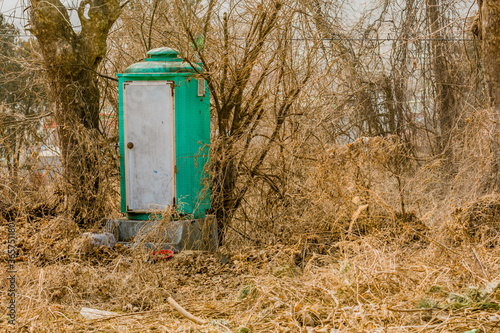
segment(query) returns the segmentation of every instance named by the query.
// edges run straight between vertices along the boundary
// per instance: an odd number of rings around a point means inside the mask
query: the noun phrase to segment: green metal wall
[[[209,179],[206,168],[209,158],[210,132],[210,100],[208,87],[205,88],[205,94],[202,98],[198,96],[198,81],[195,76],[195,71],[190,65],[183,62],[178,58],[166,57],[164,52],[155,58],[155,51],[172,49],[163,48],[151,51],[147,54],[153,54],[152,58],[148,59],[144,62],[132,65],[122,74],[118,74],[119,82],[120,167],[121,175],[121,211],[131,219],[150,219],[149,214],[135,214],[127,213],[126,208],[125,163],[124,159],[125,153],[123,107],[124,98],[123,91],[123,84],[127,81],[151,81],[155,80],[170,81],[175,82],[175,157],[177,169],[176,178],[176,200],[178,213],[194,218],[201,218],[205,216],[205,210],[210,207],[210,196],[208,183]]]

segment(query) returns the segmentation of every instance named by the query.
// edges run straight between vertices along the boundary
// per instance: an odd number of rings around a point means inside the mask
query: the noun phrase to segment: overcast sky
[[[21,35],[25,35],[24,27],[28,24],[23,11],[29,3],[29,0],[0,0],[0,11],[9,22],[14,23],[19,30]],[[351,0],[344,3],[348,5],[351,9],[344,12],[343,23],[355,22],[371,9],[380,6],[381,0]],[[472,9],[471,13],[475,13],[475,1],[469,0],[463,1],[463,11],[466,12]],[[74,26],[78,27],[80,23],[75,10],[70,10],[70,19]],[[77,8],[78,4],[81,0],[60,0],[69,8]],[[373,17],[377,16],[378,10],[372,13]]]
[[[28,23],[25,18],[23,11],[25,9],[29,2],[28,0],[0,0],[0,11],[9,22],[14,23],[19,30],[22,36],[25,34],[24,29],[25,25]],[[62,3],[68,6],[68,8],[76,8],[77,4],[80,0],[62,0]],[[71,21],[75,26],[79,24],[79,20],[75,11],[73,9],[70,13],[70,17]]]
[[[9,22],[14,23],[19,30],[21,35],[25,35],[24,28],[28,23],[23,12],[23,11],[29,3],[29,0],[0,0],[0,11]],[[352,0],[349,5],[356,7],[366,9],[370,7],[378,5],[378,1],[370,0]],[[81,0],[61,0],[63,4],[67,5],[68,8],[77,8],[78,4]],[[71,10],[69,14],[70,14],[70,19],[74,26],[78,26],[80,23],[77,15],[75,10]],[[363,10],[358,10],[354,12],[360,13],[364,11]]]
[[[23,23],[21,19],[22,15],[22,11],[25,7],[27,0],[0,0],[0,11],[8,21],[15,24],[19,29],[23,28]]]

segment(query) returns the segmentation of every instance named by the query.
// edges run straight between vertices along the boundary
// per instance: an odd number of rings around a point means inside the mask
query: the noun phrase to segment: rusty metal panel
[[[127,212],[147,212],[164,209],[175,204],[175,119],[173,90],[172,81],[134,81],[124,83],[124,130],[125,156],[125,174],[127,205]]]

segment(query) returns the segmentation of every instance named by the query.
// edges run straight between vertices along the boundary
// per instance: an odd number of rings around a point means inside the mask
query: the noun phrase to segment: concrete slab
[[[191,220],[171,221],[154,220],[149,221],[122,219],[108,220],[105,231],[113,234],[119,243],[126,245],[130,245],[134,247],[142,244],[151,249],[169,249],[178,252],[186,250],[216,251],[218,247],[218,242],[217,225],[215,217],[208,216],[204,218]]]

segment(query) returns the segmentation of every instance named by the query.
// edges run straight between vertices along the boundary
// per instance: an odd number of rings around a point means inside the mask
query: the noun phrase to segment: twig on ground
[[[230,333],[232,333],[232,331],[226,326],[216,321],[209,323],[206,321],[193,315],[186,310],[178,304],[175,300],[170,297],[169,296],[167,300],[172,307],[173,307],[185,317],[190,320],[200,325],[212,324],[220,327],[226,331]]]
[[[196,317],[190,313],[178,304],[175,300],[170,297],[168,297],[167,302],[185,317],[190,320],[200,325],[204,325],[208,323],[204,320],[200,318]]]

